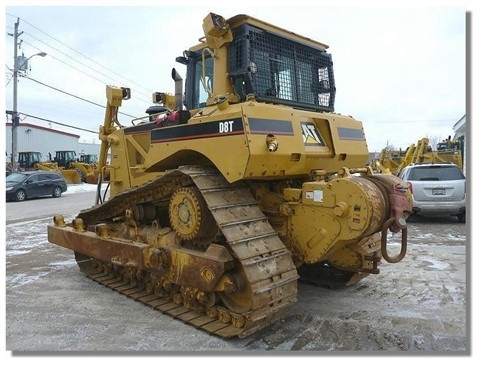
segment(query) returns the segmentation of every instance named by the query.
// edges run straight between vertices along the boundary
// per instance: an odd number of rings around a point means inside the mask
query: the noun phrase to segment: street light
[[[31,56],[26,59],[22,58],[22,63],[18,65],[17,48],[16,39],[15,41],[14,63],[13,72],[13,99],[12,122],[12,172],[17,172],[17,163],[16,159],[17,151],[17,128],[19,124],[19,117],[17,111],[17,93],[18,71],[22,69],[28,62],[33,57],[37,56],[46,57],[46,52],[40,52]]]

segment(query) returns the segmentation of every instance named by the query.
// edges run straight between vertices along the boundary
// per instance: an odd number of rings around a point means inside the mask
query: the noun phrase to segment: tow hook
[[[382,225],[381,240],[381,248],[382,256],[387,262],[392,263],[397,263],[401,261],[404,257],[406,253],[407,249],[407,225],[405,219],[401,218],[390,218]],[[389,227],[392,232],[397,232],[400,230],[402,231],[401,244],[401,249],[400,253],[396,256],[392,257],[388,254],[387,247],[387,234]]]

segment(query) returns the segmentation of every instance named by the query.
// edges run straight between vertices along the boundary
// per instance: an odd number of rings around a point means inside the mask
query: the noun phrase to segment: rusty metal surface
[[[201,168],[183,168],[169,173],[153,182],[117,195],[103,205],[82,211],[75,220],[81,220],[88,230],[94,230],[98,223],[111,221],[121,216],[138,204],[164,202],[176,189],[194,185],[198,188],[224,237],[224,243],[235,260],[235,267],[227,273],[236,279],[238,287],[231,287],[232,283],[226,282],[224,290],[220,292],[221,301],[213,306],[205,305],[207,310],[199,310],[198,301],[190,298],[196,295],[206,295],[205,303],[212,303],[209,298],[212,294],[184,285],[179,288],[168,284],[166,279],[157,273],[145,270],[145,264],[141,262],[139,253],[147,248],[143,244],[118,242],[105,238],[107,249],[101,254],[94,247],[104,245],[102,238],[92,238],[93,232],[71,229],[63,227],[49,227],[49,240],[77,251],[77,260],[80,267],[90,278],[108,287],[198,328],[223,338],[242,337],[249,335],[284,317],[289,309],[296,301],[298,275],[289,251],[284,245],[261,211],[248,189],[242,184],[229,184],[215,169]],[[114,252],[120,247],[133,248],[131,265],[118,265],[122,260],[112,260],[112,257],[122,256]],[[199,256],[193,264],[204,265],[207,261],[207,249],[203,257]],[[195,274],[195,267],[186,268],[187,276]],[[100,260],[90,260],[84,256],[93,254]],[[186,284],[186,280],[175,278],[179,283]],[[159,283],[165,284],[159,288]]]
[[[336,286],[350,285],[370,274],[379,273],[377,265],[387,248],[385,240],[380,243],[381,225],[390,216],[399,217],[405,206],[400,198],[390,203],[389,198],[398,186],[398,178],[382,177],[333,180],[345,196],[355,188],[358,204],[365,204],[363,221],[370,221],[362,230],[375,234],[345,241],[345,246],[326,262],[325,253],[312,262],[313,266],[305,265],[297,268],[293,261],[295,247],[287,247],[262,211],[249,186],[242,182],[231,184],[213,167],[188,166],[167,172],[161,177],[149,183],[120,193],[101,205],[82,211],[70,225],[65,225],[62,219],[55,217],[57,227],[49,226],[49,241],[76,251],[79,266],[84,270],[99,270],[100,276],[94,275],[94,280],[108,276],[108,286],[114,289],[121,280],[120,292],[129,296],[144,291],[150,296],[171,302],[209,318],[185,321],[202,329],[226,338],[233,336],[243,337],[253,333],[281,318],[297,300],[297,280],[300,274],[305,281]],[[173,219],[182,224],[192,223],[194,227],[175,234],[175,228],[161,227],[159,222]],[[323,215],[323,220],[335,214],[335,207],[342,214],[340,202]],[[405,253],[392,257],[384,254],[388,262],[399,262]],[[98,259],[94,267],[90,267],[89,256]],[[406,228],[401,246],[406,249]],[[160,311],[170,314],[162,305]],[[180,216],[171,218],[176,211]]]

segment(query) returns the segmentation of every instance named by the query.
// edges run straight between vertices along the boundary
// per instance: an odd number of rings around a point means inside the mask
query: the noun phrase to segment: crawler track
[[[195,186],[199,189],[223,236],[225,245],[235,261],[234,274],[242,278],[241,289],[231,295],[219,293],[221,300],[214,305],[201,309],[197,307],[191,308],[183,296],[190,288],[181,288],[174,291],[162,290],[155,290],[155,284],[150,273],[146,271],[129,274],[128,269],[76,253],[76,258],[80,268],[91,279],[118,292],[192,326],[223,338],[244,337],[261,329],[283,317],[296,300],[298,275],[288,250],[270,225],[247,187],[243,184],[230,184],[216,170],[202,167],[185,167],[167,173],[162,177],[148,184],[123,192],[101,205],[81,212],[78,217],[83,219],[88,229],[101,222],[108,222],[123,214],[126,210],[143,203],[164,204],[176,189],[188,186]]]

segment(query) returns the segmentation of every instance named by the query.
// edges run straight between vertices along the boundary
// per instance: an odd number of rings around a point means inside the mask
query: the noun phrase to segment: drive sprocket
[[[169,217],[171,226],[181,239],[185,240],[200,239],[214,236],[216,229],[216,224],[204,201],[198,188],[194,187],[185,187],[176,190],[171,197],[169,205]]]

